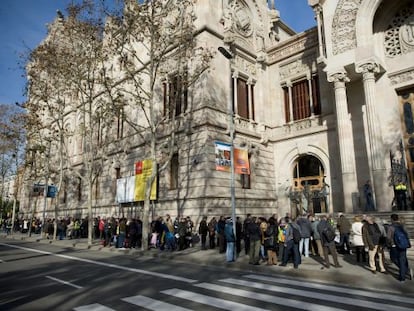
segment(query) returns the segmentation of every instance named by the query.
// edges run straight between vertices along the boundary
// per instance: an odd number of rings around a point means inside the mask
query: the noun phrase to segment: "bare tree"
[[[23,110],[17,106],[4,104],[0,104],[0,161],[1,187],[1,193],[0,191],[2,206],[4,205],[5,198],[12,194],[13,196],[12,223],[14,225],[15,217],[15,211],[17,203],[17,195],[20,184],[19,168],[22,161],[21,155],[24,153],[25,145],[25,133],[24,128],[26,117]],[[14,189],[8,189],[6,194],[5,183],[5,178],[14,174]]]
[[[168,1],[160,0],[142,1],[124,0],[122,15],[112,15],[111,23],[107,24],[108,45],[112,48],[118,62],[119,74],[123,79],[118,86],[118,90],[122,93],[124,100],[125,121],[128,125],[129,131],[128,140],[124,139],[124,144],[133,142],[135,146],[140,146],[141,156],[152,161],[151,175],[147,180],[143,213],[143,248],[146,249],[148,244],[149,222],[151,198],[151,186],[159,173],[168,167],[177,144],[176,133],[184,127],[191,125],[191,112],[193,108],[189,92],[192,87],[209,66],[212,55],[211,51],[197,42],[195,24],[195,1],[191,0]]]
[[[73,4],[68,7],[68,15],[66,19],[60,11],[58,17],[44,42],[32,52],[29,67],[29,100],[26,106],[33,113],[41,113],[36,120],[40,123],[35,127],[47,135],[52,145],[58,149],[58,154],[54,156],[58,161],[58,188],[60,188],[65,174],[78,176],[82,183],[86,187],[88,215],[88,244],[92,245],[93,219],[92,209],[93,201],[93,187],[107,160],[107,152],[112,140],[110,136],[113,119],[113,111],[108,101],[116,102],[117,95],[112,93],[107,67],[109,54],[103,43],[104,33],[104,21],[97,13],[93,1],[84,1],[79,4]],[[74,149],[72,145],[75,140],[79,141],[82,148],[80,161],[69,151]],[[57,213],[57,202],[54,212]],[[75,123],[77,128],[72,128]]]

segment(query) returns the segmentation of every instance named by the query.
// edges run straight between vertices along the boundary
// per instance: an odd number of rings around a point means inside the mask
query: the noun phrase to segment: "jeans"
[[[121,232],[118,237],[117,242],[118,249],[119,248],[123,248],[124,246],[125,237],[125,233]]]
[[[283,258],[282,265],[286,265],[289,259],[289,256],[292,252],[293,254],[293,263],[295,268],[297,268],[301,262],[300,257],[299,249],[299,245],[294,243],[294,241],[292,240],[290,240],[285,243],[286,246],[285,246]]]
[[[406,250],[407,249],[398,249],[397,247],[394,247],[390,248],[390,258],[393,263],[399,268],[399,279],[400,281],[404,281],[409,270],[407,257]]]
[[[350,234],[348,233],[343,233],[345,234],[340,234],[340,241],[339,246],[344,253],[345,253],[345,246],[346,248],[346,252],[349,253],[350,253]]]
[[[303,253],[303,247],[304,249],[304,253],[305,257],[309,257],[309,242],[310,238],[301,238],[301,240],[299,242],[299,254],[302,255]]]
[[[227,262],[231,262],[235,260],[235,254],[234,249],[235,243],[233,242],[227,242],[226,253],[226,258]]]

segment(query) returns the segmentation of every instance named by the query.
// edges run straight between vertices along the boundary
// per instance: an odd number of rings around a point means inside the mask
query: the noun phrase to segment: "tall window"
[[[82,201],[82,179],[80,178],[78,178],[78,188],[77,190],[78,194],[77,192],[78,196],[78,201]]]
[[[123,109],[120,109],[120,110],[117,115],[115,120],[116,124],[116,138],[119,139],[123,138],[124,124],[124,120]]]
[[[164,116],[168,116],[170,119],[174,116],[179,116],[187,110],[188,97],[187,82],[187,75],[180,76],[176,75],[171,77],[169,82],[163,84],[164,90],[163,89],[164,97]]]
[[[178,188],[179,176],[179,162],[178,153],[175,153],[172,158],[170,164],[170,188],[171,190],[176,189]]]
[[[254,120],[255,116],[254,115],[254,84],[248,84],[246,80],[241,78],[237,78],[236,82],[237,94],[237,107],[235,107],[234,90],[233,91],[233,111],[237,112],[239,116],[245,119],[250,119]]]
[[[316,115],[320,115],[321,111],[319,91],[319,82],[317,76],[312,76],[311,80],[303,80],[296,82],[291,86],[287,86],[283,88],[284,92],[285,116],[286,122],[301,120],[307,118],[309,118],[312,114]],[[291,101],[290,98],[290,93],[291,91]]]
[[[240,178],[242,189],[251,189],[251,175],[249,174],[241,174],[240,176],[241,180]],[[249,163],[250,165],[250,154],[248,159]]]

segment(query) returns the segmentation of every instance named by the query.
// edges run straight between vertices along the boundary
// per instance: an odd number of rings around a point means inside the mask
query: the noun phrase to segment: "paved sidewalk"
[[[50,240],[42,238],[38,235],[29,236],[18,233],[11,236],[0,235],[0,240],[11,239],[49,244],[60,247],[105,252],[115,255],[122,255],[135,257],[144,256],[161,259],[172,260],[190,264],[197,264],[207,267],[211,266],[228,270],[243,271],[247,273],[256,273],[297,277],[325,282],[334,282],[340,285],[347,285],[359,287],[369,288],[377,290],[390,290],[410,294],[414,293],[414,281],[399,282],[396,278],[398,272],[396,268],[389,260],[389,255],[386,251],[386,265],[388,272],[385,274],[378,272],[374,275],[366,266],[356,263],[355,255],[339,255],[339,261],[343,268],[334,268],[332,265],[330,269],[324,268],[317,257],[302,258],[302,263],[297,270],[293,268],[293,264],[289,263],[287,267],[275,266],[268,266],[266,263],[256,266],[248,264],[248,257],[243,250],[235,262],[228,263],[225,259],[225,254],[219,254],[218,249],[200,250],[200,245],[180,251],[162,251],[158,249],[152,249],[145,251],[134,249],[118,249],[114,247],[103,247],[99,241],[94,241],[92,245],[88,245],[87,239],[78,239]],[[409,258],[410,266],[414,268],[414,249],[409,249]]]

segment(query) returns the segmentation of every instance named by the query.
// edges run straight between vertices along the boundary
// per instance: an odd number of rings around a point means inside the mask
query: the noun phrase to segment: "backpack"
[[[394,242],[397,248],[400,249],[406,249],[411,247],[410,242],[408,238],[407,234],[404,229],[400,226],[394,226],[395,229],[394,234]]]
[[[298,229],[294,226],[292,225],[293,239],[294,243],[299,243],[301,239],[301,235],[299,229]]]
[[[336,236],[335,232],[330,225],[327,225],[322,231],[323,236],[324,236],[327,241],[328,242],[333,242]]]

